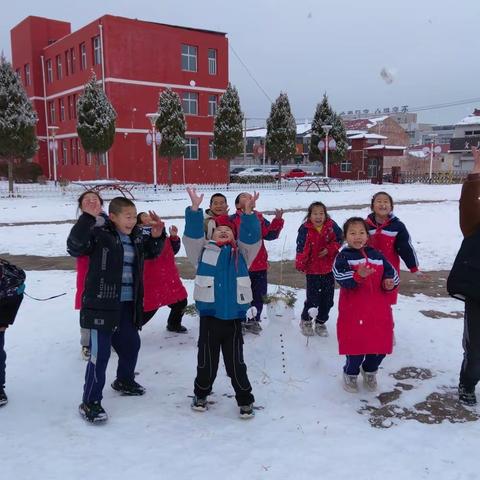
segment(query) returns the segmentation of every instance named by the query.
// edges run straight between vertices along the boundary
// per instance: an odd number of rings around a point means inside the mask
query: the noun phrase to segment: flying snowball
[[[388,84],[392,84],[394,80],[394,76],[393,72],[385,67],[383,67],[380,72],[380,75],[383,80]]]

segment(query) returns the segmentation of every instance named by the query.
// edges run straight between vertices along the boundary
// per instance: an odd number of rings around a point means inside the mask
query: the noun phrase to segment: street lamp
[[[147,113],[146,117],[150,120],[152,131],[147,133],[146,137],[146,141],[147,145],[152,145],[153,171],[153,180],[155,194],[157,191],[157,170],[156,153],[157,145],[160,145],[162,141],[162,137],[161,133],[156,130],[156,122],[159,116],[159,113]]]
[[[434,146],[435,144],[435,138],[438,134],[431,134],[431,140],[430,149],[429,147],[425,147],[422,149],[425,154],[430,154],[429,176],[429,179],[430,183],[432,179],[433,167],[433,160],[434,154],[437,154],[441,152],[441,147],[437,145],[438,146]]]
[[[325,150],[325,178],[328,178],[328,156],[329,150],[336,150],[336,141],[332,138],[328,141],[328,136],[329,132],[332,128],[332,125],[323,125],[322,128],[325,133],[325,141],[321,140],[317,145],[319,150],[321,151]]]
[[[48,129],[50,133],[51,139],[49,143],[49,149],[52,150],[53,154],[53,161],[54,181],[54,185],[57,186],[57,159],[58,141],[55,140],[56,132],[59,128],[58,126],[48,126]]]

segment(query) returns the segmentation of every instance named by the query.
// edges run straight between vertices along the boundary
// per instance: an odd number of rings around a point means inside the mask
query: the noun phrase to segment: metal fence
[[[412,171],[402,171],[400,175],[400,182],[403,183],[444,184],[452,184],[463,183],[467,176],[468,172],[458,170],[460,171],[438,172],[432,173],[431,179],[428,173],[420,173]]]

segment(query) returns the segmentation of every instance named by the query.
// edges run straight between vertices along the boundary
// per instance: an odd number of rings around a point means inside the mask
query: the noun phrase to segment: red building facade
[[[33,160],[40,164],[48,177],[53,178],[53,155],[47,143],[51,138],[52,126],[56,126],[57,152],[57,176],[70,180],[104,178],[112,178],[153,183],[152,147],[147,145],[145,139],[150,123],[145,114],[156,111],[160,92],[168,86],[178,93],[183,103],[187,124],[185,156],[173,161],[173,183],[225,182],[227,178],[227,162],[214,158],[212,148],[214,115],[219,101],[228,84],[228,41],[225,33],[174,26],[106,15],[72,33],[68,22],[29,16],[11,30],[12,64],[20,76],[38,114],[37,134],[40,140],[40,150]],[[93,158],[84,152],[76,131],[76,103],[93,70],[117,113],[115,142],[107,155],[101,159],[100,169],[95,167]],[[157,156],[157,183],[167,183],[167,160]]]

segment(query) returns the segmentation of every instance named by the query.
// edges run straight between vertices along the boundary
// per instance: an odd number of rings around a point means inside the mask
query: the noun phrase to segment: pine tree
[[[310,158],[313,159],[315,155],[319,155],[320,153],[318,146],[319,141],[325,139],[325,134],[322,128],[323,125],[331,125],[332,127],[329,133],[329,138],[333,138],[336,142],[336,150],[329,150],[329,162],[333,163],[337,163],[344,159],[347,153],[348,148],[348,144],[346,132],[343,122],[340,116],[333,110],[329,104],[327,95],[325,93],[321,102],[317,105],[312,124],[312,129],[310,151]]]
[[[296,125],[295,120],[291,112],[290,104],[286,93],[281,93],[272,105],[270,115],[267,120],[266,151],[269,157],[279,163],[279,179],[281,179],[281,168],[284,163],[294,157],[296,150]]]
[[[241,110],[240,101],[237,89],[229,83],[227,88],[221,99],[215,119],[214,126],[214,133],[213,146],[215,154],[218,158],[222,158],[226,160],[228,165],[228,178],[230,178],[230,166],[231,160],[242,152],[243,148],[243,121],[244,117]]]
[[[0,158],[6,160],[8,164],[9,194],[13,194],[13,163],[16,159],[25,160],[33,157],[38,148],[38,143],[35,131],[37,116],[20,80],[12,68],[11,64],[1,54],[0,59]]]
[[[159,154],[164,157],[168,157],[168,183],[170,191],[172,184],[172,159],[176,157],[182,157],[184,153],[185,143],[185,129],[186,131],[185,117],[179,95],[169,88],[160,93],[158,104],[158,110],[159,116],[156,122],[156,128],[162,135],[162,140],[159,149]]]
[[[117,117],[116,113],[101,86],[97,81],[95,74],[93,73],[77,103],[77,131],[85,152],[95,154],[96,160],[96,175],[98,179],[99,165],[99,155],[107,152],[113,144],[115,133],[115,122]]]

